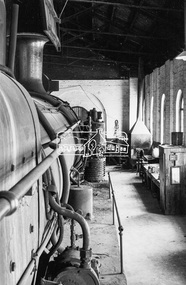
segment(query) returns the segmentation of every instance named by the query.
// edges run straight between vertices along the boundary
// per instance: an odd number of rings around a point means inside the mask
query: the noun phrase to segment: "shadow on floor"
[[[161,210],[159,202],[142,182],[140,177],[132,170],[122,171],[110,173],[114,189],[116,193],[118,205],[122,223],[124,226],[124,245],[125,267],[125,271],[128,285],[186,285],[186,216],[164,215]]]

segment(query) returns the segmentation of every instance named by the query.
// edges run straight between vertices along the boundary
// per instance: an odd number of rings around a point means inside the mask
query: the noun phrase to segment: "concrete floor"
[[[93,189],[93,217],[91,221],[89,221],[90,225],[91,237],[91,245],[93,252],[94,257],[98,258],[100,265],[100,285],[120,285],[118,284],[127,285],[125,274],[121,274],[122,268],[121,270],[120,255],[118,237],[118,231],[116,227],[113,223],[112,206],[111,200],[109,196],[109,188],[108,181],[100,183],[92,183]],[[108,175],[106,178],[108,179]]]
[[[151,193],[144,184],[142,184],[140,177],[134,170],[124,170],[109,166],[105,169],[110,172],[110,174],[118,205],[122,224],[124,227],[124,233],[123,237],[124,243],[124,270],[127,281],[127,285],[179,285],[186,284],[186,216],[171,216],[163,215],[157,199],[152,197]],[[117,283],[121,284],[125,283]]]
[[[115,224],[114,226],[113,224],[112,205],[109,193],[108,175],[106,175],[105,180],[99,183],[95,183],[85,182],[88,188],[92,187],[93,191],[93,212],[90,219],[86,219],[90,227],[90,246],[92,249],[93,259],[97,259],[99,265],[99,285],[127,285],[125,274],[121,273],[120,255],[118,237],[118,231]],[[65,227],[63,243],[63,247],[69,246],[70,238],[70,232],[71,220],[66,220]],[[80,236],[82,234],[82,230],[79,224],[75,222],[75,233]],[[82,210],[88,208],[87,206],[90,201],[87,195],[87,202],[85,199],[85,203],[86,204],[82,203]],[[75,243],[77,247],[82,248],[82,240],[80,237]]]

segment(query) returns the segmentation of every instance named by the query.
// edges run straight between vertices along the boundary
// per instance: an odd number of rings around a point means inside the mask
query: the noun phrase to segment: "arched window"
[[[164,142],[164,136],[165,120],[165,94],[163,94],[161,100],[161,109],[160,124],[160,141],[162,145]]]
[[[151,99],[150,112],[150,124],[151,138],[153,141],[153,114],[154,102],[154,98],[153,95]]]
[[[183,132],[183,131],[184,125],[183,127],[184,121],[184,103],[183,94],[181,90],[179,90],[177,94],[176,103],[176,131],[179,132]]]

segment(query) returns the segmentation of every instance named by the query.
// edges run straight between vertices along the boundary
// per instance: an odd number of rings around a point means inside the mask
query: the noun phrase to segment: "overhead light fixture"
[[[184,0],[184,43],[185,41],[184,49],[176,58],[176,59],[181,60],[182,60],[186,61],[186,0]]]

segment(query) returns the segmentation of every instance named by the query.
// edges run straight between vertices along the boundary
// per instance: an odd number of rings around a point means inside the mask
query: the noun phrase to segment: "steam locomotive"
[[[79,148],[74,148],[70,156],[63,151],[65,146],[71,145],[75,146],[81,142],[81,128],[77,116],[67,102],[63,101],[47,92],[42,83],[42,65],[43,47],[47,40],[45,35],[23,33],[17,36],[17,52],[15,64],[15,73],[17,78],[6,65],[6,12],[4,0],[0,0],[0,127],[0,254],[1,258],[0,265],[0,284],[19,285],[39,285],[62,284],[66,285],[77,284],[99,284],[99,277],[93,261],[90,245],[90,233],[88,224],[85,218],[68,204],[71,171],[72,167],[80,171],[84,166],[84,159]],[[63,249],[64,223],[66,218],[76,222],[81,226],[83,239],[81,249],[72,246]],[[77,180],[74,175],[73,181]]]

